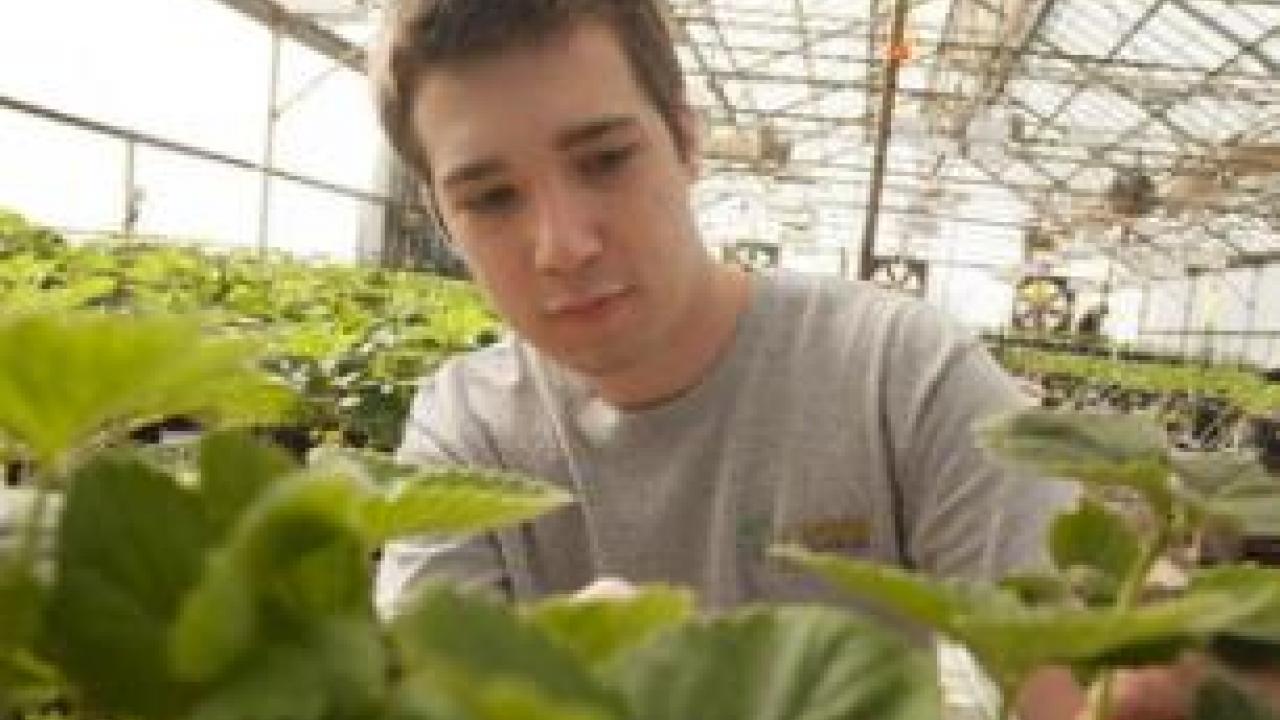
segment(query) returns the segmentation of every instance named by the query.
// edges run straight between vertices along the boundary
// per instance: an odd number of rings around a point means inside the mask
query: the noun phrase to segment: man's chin
[[[634,364],[631,358],[615,351],[603,350],[601,351],[585,351],[565,354],[554,359],[558,362],[579,374],[591,378],[602,378],[612,376],[625,371]]]

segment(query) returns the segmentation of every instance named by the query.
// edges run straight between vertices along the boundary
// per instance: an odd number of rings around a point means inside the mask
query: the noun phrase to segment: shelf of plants
[[[1083,355],[1018,347],[995,348],[996,356],[1009,371],[1042,385],[1045,405],[1082,410],[1099,410],[1143,413],[1157,417],[1169,428],[1174,444],[1184,449],[1223,449],[1227,447],[1254,447],[1269,457],[1275,452],[1276,413],[1280,408],[1280,384],[1266,379],[1254,371],[1241,368],[1119,360],[1102,355]]]
[[[371,449],[320,448],[301,466],[294,457],[238,429],[288,418],[297,386],[265,372],[270,358],[330,344],[318,327],[367,343],[370,304],[386,310],[403,338],[440,298],[471,297],[460,287],[365,271],[305,268],[278,259],[260,266],[233,255],[216,261],[182,250],[70,248],[38,230],[7,255],[10,293],[26,310],[0,318],[0,449],[29,463],[33,488],[14,511],[16,532],[0,550],[0,714],[21,718],[49,717],[220,720],[773,720],[813,717],[923,720],[942,717],[932,655],[846,609],[760,606],[723,613],[701,612],[683,589],[650,585],[625,600],[547,600],[514,605],[444,584],[428,589],[392,620],[376,616],[368,592],[373,550],[389,538],[420,533],[464,535],[525,520],[571,501],[561,490],[536,480],[477,470],[401,468]],[[791,547],[774,548],[771,556],[927,626],[969,650],[1008,698],[1037,666],[1064,663],[1095,685],[1093,718],[1102,718],[1114,666],[1168,660],[1190,646],[1208,651],[1219,665],[1199,696],[1196,720],[1265,717],[1225,670],[1274,658],[1280,650],[1280,571],[1243,565],[1191,570],[1177,596],[1145,597],[1150,568],[1177,544],[1211,526],[1280,531],[1280,497],[1260,466],[1241,453],[1202,453],[1190,460],[1171,452],[1163,429],[1138,415],[1093,416],[1033,409],[990,421],[981,434],[990,451],[1039,475],[1075,478],[1092,488],[1129,488],[1150,508],[1153,522],[1139,523],[1090,498],[1057,520],[1052,533],[1053,568],[993,583],[932,580],[909,572]],[[163,417],[190,417],[205,430],[189,454],[126,442],[130,432]],[[467,323],[432,329],[430,354],[465,345],[484,313],[468,308]],[[197,311],[197,321],[146,312],[101,312],[123,308]],[[121,284],[119,273],[146,275],[153,282]]]
[[[268,351],[263,363],[273,376],[298,391],[303,402],[276,433],[303,449],[326,436],[332,441],[387,450],[394,446],[417,380],[450,354],[470,348],[496,332],[497,324],[470,285],[423,274],[297,262],[280,253],[265,259],[244,251],[214,253],[191,247],[131,243],[109,239],[73,245],[13,213],[0,212],[0,308],[11,311],[93,309],[135,314],[163,312],[196,315],[203,327],[218,334],[262,337]]]

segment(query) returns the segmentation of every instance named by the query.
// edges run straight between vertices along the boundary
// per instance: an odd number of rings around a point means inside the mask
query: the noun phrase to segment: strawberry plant
[[[1231,717],[1273,717],[1224,680],[1235,648],[1254,658],[1280,659],[1280,570],[1245,565],[1192,569],[1176,597],[1148,601],[1146,593],[1154,565],[1204,529],[1224,526],[1243,532],[1280,533],[1280,480],[1268,475],[1252,457],[1237,453],[1178,455],[1169,450],[1162,428],[1139,416],[1063,413],[1031,408],[987,423],[982,435],[988,448],[1027,475],[1076,479],[1086,487],[1077,507],[1057,518],[1050,533],[1051,567],[1040,573],[1013,575],[997,585],[960,581],[941,582],[900,570],[796,548],[778,548],[777,555],[813,570],[841,588],[883,604],[912,621],[931,627],[969,650],[1007,699],[1014,698],[1034,671],[1049,664],[1070,666],[1081,680],[1092,683],[1091,718],[1105,719],[1114,668],[1169,661],[1192,649],[1219,659],[1217,679],[1205,690],[1196,718],[1206,720]],[[1145,512],[1137,516],[1120,511],[1106,499],[1119,493],[1140,500]],[[1245,705],[1253,715],[1231,715]]]
[[[390,538],[411,534],[464,535],[527,519],[571,501],[561,489],[525,478],[464,468],[407,468],[371,451],[318,449],[305,466],[236,428],[281,408],[280,387],[257,370],[260,342],[203,338],[195,322],[102,315],[35,316],[0,320],[0,441],[35,465],[36,500],[22,511],[24,542],[0,551],[0,711],[28,718],[55,716],[209,720],[344,720],[348,718],[399,720],[775,720],[873,717],[888,720],[937,718],[931,659],[867,622],[835,609],[764,606],[699,618],[687,592],[650,586],[631,599],[587,601],[553,598],[522,606],[444,584],[429,585],[393,620],[376,616],[368,589],[375,549]],[[199,417],[207,429],[189,456],[172,457],[122,442],[129,427],[172,412]]]
[[[1218,397],[1247,414],[1263,414],[1280,407],[1280,385],[1268,382],[1255,372],[1235,367],[1203,367],[1191,365],[1174,366],[1160,363],[1128,361],[1020,348],[1009,348],[999,353],[1002,364],[1012,372],[1021,375],[1075,378],[1078,384],[1115,387],[1167,396],[1177,394]]]
[[[469,285],[420,274],[363,268],[304,264],[278,253],[265,258],[239,251],[216,253],[192,247],[136,243],[112,237],[73,245],[11,213],[0,212],[0,308],[15,312],[53,311],[92,308],[124,313],[198,313],[206,330],[236,337],[252,335],[265,339],[264,367],[302,395],[295,413],[284,420],[314,444],[330,438],[387,450],[395,446],[418,380],[449,355],[474,347],[478,338],[495,330],[498,324]]]

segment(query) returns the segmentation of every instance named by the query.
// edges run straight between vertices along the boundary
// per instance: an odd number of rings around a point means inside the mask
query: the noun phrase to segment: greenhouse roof
[[[699,192],[702,214],[719,240],[753,239],[858,250],[868,229],[868,208],[878,207],[876,253],[937,257],[946,238],[978,237],[995,245],[1021,244],[1030,234],[1045,238],[1066,254],[1103,254],[1138,277],[1181,275],[1187,267],[1217,268],[1277,259],[1280,248],[1280,1],[1259,0],[668,0],[693,101],[707,119],[708,176]],[[378,3],[373,0],[288,0],[291,7],[326,11],[305,16],[339,40],[358,47],[368,38]],[[883,160],[883,189],[873,193],[885,83],[896,82]],[[744,210],[761,215],[749,238],[741,238]],[[272,6],[276,0],[220,0],[242,8]],[[893,43],[896,10],[905,12],[901,43]]]

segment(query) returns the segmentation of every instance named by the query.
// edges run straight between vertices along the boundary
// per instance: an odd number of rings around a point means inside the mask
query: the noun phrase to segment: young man
[[[516,336],[511,342],[454,360],[422,387],[400,453],[410,461],[449,461],[510,468],[564,483],[582,501],[577,506],[468,550],[465,566],[495,574],[514,596],[574,591],[601,575],[688,583],[711,606],[815,596],[818,588],[764,561],[762,552],[771,541],[791,540],[951,575],[986,576],[1034,559],[1046,518],[1061,506],[1062,487],[1009,481],[973,446],[973,423],[1021,402],[1014,387],[981,347],[925,305],[857,284],[811,277],[751,276],[712,261],[699,240],[689,194],[698,171],[696,119],[685,103],[679,67],[657,7],[638,0],[422,0],[404,3],[376,72],[383,121],[396,148],[420,174],[449,238]],[[398,547],[388,554],[386,581],[400,583],[403,555]]]
[[[924,305],[853,283],[812,277],[750,276],[711,261],[699,239],[689,195],[698,170],[697,121],[687,104],[675,52],[659,11],[651,0],[403,0],[371,65],[382,120],[394,147],[420,176],[442,227],[516,337],[506,343],[453,360],[423,385],[407,426],[400,456],[407,461],[464,463],[512,469],[564,484],[580,502],[524,527],[464,544],[404,543],[387,548],[377,589],[385,610],[426,574],[444,574],[492,583],[516,598],[577,591],[604,576],[691,586],[707,606],[722,607],[754,600],[839,600],[817,581],[767,562],[763,551],[773,542],[788,541],[953,576],[989,577],[1037,560],[1045,523],[1069,498],[1065,486],[1010,480],[973,445],[973,423],[1023,402],[1011,382],[976,342]],[[1069,717],[1061,703],[1044,699],[1035,717]]]

